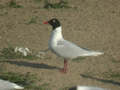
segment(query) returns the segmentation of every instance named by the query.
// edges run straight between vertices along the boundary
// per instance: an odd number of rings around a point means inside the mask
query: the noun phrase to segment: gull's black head
[[[61,26],[59,21],[55,18],[52,19],[46,22],[43,23],[46,24],[50,24],[53,28],[53,30],[60,26]]]

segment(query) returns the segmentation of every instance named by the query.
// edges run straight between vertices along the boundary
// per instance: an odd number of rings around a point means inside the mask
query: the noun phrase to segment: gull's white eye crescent
[[[53,20],[53,24],[54,23],[57,21]]]

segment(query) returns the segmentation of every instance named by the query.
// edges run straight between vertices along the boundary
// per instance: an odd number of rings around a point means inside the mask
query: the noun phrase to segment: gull
[[[20,89],[24,89],[24,87],[22,87],[14,83],[11,83],[11,82],[0,79],[0,90],[7,90]]]
[[[68,69],[67,67],[67,63],[69,59],[72,59],[77,58],[81,56],[96,56],[101,55],[104,53],[102,52],[90,50],[83,48],[82,48],[75,44],[69,41],[64,39],[62,33],[62,28],[61,24],[59,20],[55,18],[52,19],[48,21],[44,22],[44,24],[50,24],[52,26],[52,30],[50,38],[48,44],[49,49],[58,56],[63,57],[64,59],[64,68],[61,70],[60,71],[64,73],[66,73]]]
[[[92,86],[77,86],[69,89],[70,90],[109,90],[107,89],[98,87]]]
[[[32,52],[27,48],[21,47],[17,47],[14,49],[15,53],[19,52],[23,54],[25,56],[27,56],[29,52],[30,53]]]

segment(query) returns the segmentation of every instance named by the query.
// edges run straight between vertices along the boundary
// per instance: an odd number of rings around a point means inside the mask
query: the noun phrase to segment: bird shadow
[[[49,65],[42,63],[35,63],[24,61],[7,61],[8,63],[13,64],[20,66],[30,67],[44,69],[61,69],[58,67]]]
[[[83,78],[87,78],[99,81],[105,83],[109,83],[115,85],[120,86],[120,82],[115,81],[111,80],[101,79],[87,75],[83,74],[79,75],[83,77]]]

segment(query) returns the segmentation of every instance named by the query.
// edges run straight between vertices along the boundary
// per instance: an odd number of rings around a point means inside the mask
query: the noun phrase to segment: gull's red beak
[[[48,24],[48,21],[47,21],[42,24]]]

